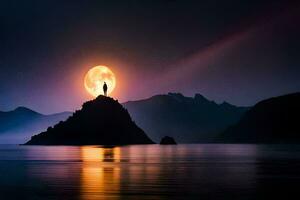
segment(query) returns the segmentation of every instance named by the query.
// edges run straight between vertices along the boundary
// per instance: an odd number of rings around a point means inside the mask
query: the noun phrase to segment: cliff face
[[[219,136],[218,141],[224,142],[237,143],[300,143],[300,127],[299,123],[300,103],[300,93],[291,94],[282,96],[268,99],[260,102],[256,104],[253,108],[246,112],[245,114],[237,124],[229,128]]]
[[[81,110],[76,111],[74,114],[65,121],[59,123],[52,127],[49,127],[46,131],[32,137],[31,140],[26,143],[28,145],[102,145],[115,145],[138,144],[151,144],[153,142],[132,120],[128,112],[117,101],[109,97],[106,97],[101,95],[94,100],[84,103]]]

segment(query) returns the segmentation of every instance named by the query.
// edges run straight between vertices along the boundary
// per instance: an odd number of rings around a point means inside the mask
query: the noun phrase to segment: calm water
[[[287,146],[277,145],[242,145],[198,144],[194,145],[160,146],[156,145],[139,145],[109,148],[93,146],[76,147],[54,146],[24,146],[0,145],[0,199],[79,199],[83,200],[104,199],[229,199],[268,199],[281,196],[291,199],[293,195],[300,195],[300,146],[294,145]]]

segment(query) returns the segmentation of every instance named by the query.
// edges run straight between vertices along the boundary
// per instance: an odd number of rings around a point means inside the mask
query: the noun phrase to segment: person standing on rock
[[[106,83],[105,81],[103,87],[104,95],[107,96],[107,90],[108,88]]]

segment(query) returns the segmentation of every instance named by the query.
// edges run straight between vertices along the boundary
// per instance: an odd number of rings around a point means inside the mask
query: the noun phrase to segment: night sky
[[[106,65],[114,71],[117,77],[117,86],[112,96],[122,101],[146,98],[159,93],[180,92],[188,96],[198,93],[218,102],[226,101],[238,105],[251,105],[265,98],[300,91],[300,4],[287,1],[264,1],[260,0],[218,1],[211,0],[203,1],[91,1],[87,0],[77,1],[31,0],[21,1],[8,0],[0,2],[0,110],[9,110],[22,105],[44,113],[51,113],[77,109],[85,101],[92,98],[84,89],[83,78],[88,69],[97,65]]]

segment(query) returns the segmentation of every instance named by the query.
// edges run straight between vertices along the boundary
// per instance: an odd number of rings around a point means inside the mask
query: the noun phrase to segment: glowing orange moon
[[[114,89],[116,85],[116,78],[114,74],[108,67],[104,66],[96,66],[92,68],[86,73],[84,80],[84,85],[86,89],[92,96],[96,97],[102,94],[104,94],[103,91],[103,85],[105,81],[108,87],[107,93],[110,94]]]

